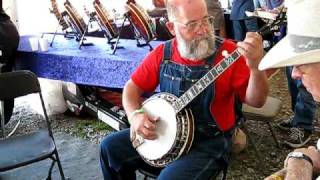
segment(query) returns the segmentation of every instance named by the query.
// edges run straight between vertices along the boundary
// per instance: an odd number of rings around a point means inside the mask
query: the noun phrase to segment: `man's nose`
[[[293,79],[301,79],[302,75],[301,71],[295,66],[294,65],[291,75]]]
[[[197,35],[202,35],[207,34],[209,30],[208,26],[204,25],[205,24],[200,24],[196,31]]]

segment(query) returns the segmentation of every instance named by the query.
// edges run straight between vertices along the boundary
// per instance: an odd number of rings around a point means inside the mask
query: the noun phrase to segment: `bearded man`
[[[235,98],[254,107],[261,107],[265,102],[268,91],[267,77],[264,72],[258,70],[258,65],[263,55],[262,37],[256,33],[248,33],[245,40],[236,44],[229,40],[225,40],[215,36],[213,26],[214,17],[208,16],[205,0],[168,0],[166,4],[169,20],[167,27],[175,38],[159,46],[149,53],[132,75],[130,80],[126,84],[123,91],[123,105],[128,116],[132,131],[138,134],[147,140],[157,140],[157,126],[161,118],[148,116],[142,109],[142,95],[146,92],[154,92],[159,84],[161,92],[167,92],[179,97],[216,64],[220,62],[224,56],[238,48],[241,55],[239,59],[224,72],[188,105],[194,116],[195,126],[193,143],[188,153],[184,154],[179,158],[160,169],[159,179],[208,179],[216,175],[224,164],[228,163],[231,150],[231,140],[235,124],[235,112],[234,108]],[[134,148],[130,140],[130,130],[128,129],[108,135],[100,144],[100,160],[103,173],[105,179],[135,179],[135,169],[148,166]]]

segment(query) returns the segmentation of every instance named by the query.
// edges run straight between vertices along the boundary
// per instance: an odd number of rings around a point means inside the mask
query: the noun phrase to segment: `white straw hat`
[[[259,65],[259,69],[262,70],[279,67],[296,65],[313,63],[320,62],[320,0],[286,0],[285,4],[288,9],[287,12],[288,31],[286,36],[269,51],[264,57]]]

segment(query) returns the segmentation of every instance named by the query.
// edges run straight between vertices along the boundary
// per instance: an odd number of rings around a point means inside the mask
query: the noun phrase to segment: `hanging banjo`
[[[188,152],[192,144],[194,136],[194,120],[191,109],[184,108],[196,97],[216,79],[241,56],[240,51],[235,50],[217,64],[183,94],[179,98],[169,93],[159,93],[152,96],[150,98],[143,102],[142,107],[145,113],[152,117],[159,117],[156,131],[157,135],[157,139],[153,140],[149,140],[145,139],[131,129],[131,138],[132,144],[144,161],[153,166],[158,167],[163,167],[177,159],[183,154]],[[268,33],[278,31],[280,25],[284,24],[286,22],[285,15],[285,11],[279,15],[279,18],[267,24],[258,31],[259,34],[264,35]]]

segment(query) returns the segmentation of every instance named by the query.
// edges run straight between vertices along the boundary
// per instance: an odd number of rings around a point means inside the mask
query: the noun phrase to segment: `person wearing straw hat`
[[[264,58],[260,65],[260,69],[275,68],[275,67],[290,66],[286,68],[288,79],[288,84],[292,100],[292,110],[295,112],[294,117],[280,123],[277,125],[281,129],[286,130],[290,129],[291,133],[290,138],[283,143],[295,148],[301,147],[309,141],[313,130],[313,125],[312,125],[316,109],[316,104],[313,98],[317,100],[317,96],[312,96],[309,92],[314,93],[314,89],[313,85],[310,87],[309,81],[305,80],[305,72],[302,70],[307,70],[308,73],[314,73],[313,77],[316,78],[317,76],[314,71],[318,70],[318,65],[301,65],[304,64],[310,64],[320,61],[319,47],[320,45],[319,16],[319,9],[315,8],[320,3],[317,1],[301,1],[294,0],[296,1],[286,1],[286,6],[291,7],[287,14],[288,18],[288,35],[273,48],[269,52]],[[319,81],[313,81],[312,84],[319,83]],[[312,71],[308,68],[304,68],[312,66]]]
[[[293,79],[299,79],[310,93],[311,93],[315,101],[320,102],[320,83],[319,79],[320,75],[320,25],[319,21],[320,17],[320,0],[291,0],[285,2],[288,9],[287,13],[288,23],[288,35],[283,39],[266,54],[259,65],[259,69],[262,70],[287,66],[294,66],[291,75]],[[311,146],[307,148],[302,148],[294,150],[295,153],[289,153],[285,162],[285,170],[280,171],[266,178],[267,180],[276,179],[281,179],[285,178],[290,180],[301,179],[307,180],[312,178],[313,174],[320,174],[320,155],[319,150],[320,144],[318,141],[317,148]]]

